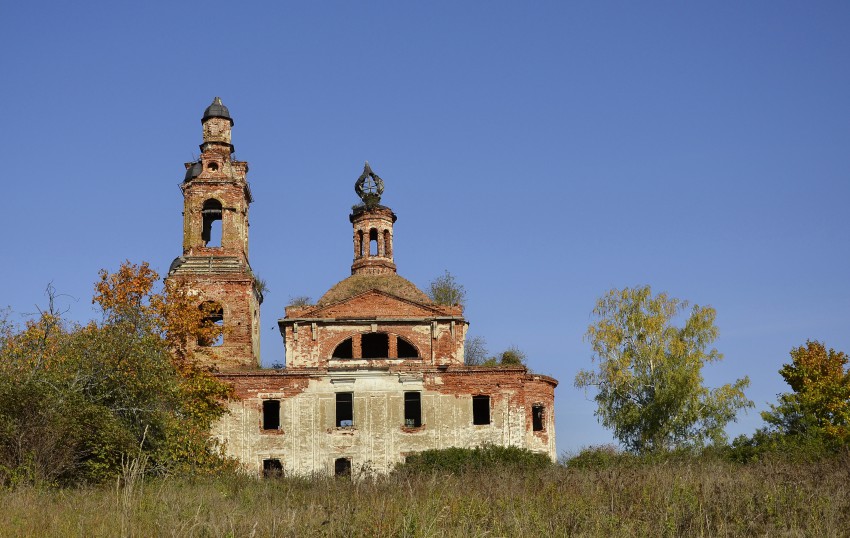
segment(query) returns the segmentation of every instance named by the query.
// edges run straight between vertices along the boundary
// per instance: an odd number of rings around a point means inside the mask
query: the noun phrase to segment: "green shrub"
[[[662,465],[682,465],[704,463],[708,463],[725,459],[725,447],[709,447],[702,449],[683,447],[672,450],[663,450],[639,454],[620,450],[614,445],[609,444],[584,448],[577,455],[562,457],[562,465],[572,469],[602,469],[648,467]]]
[[[610,444],[606,445],[592,446],[582,449],[576,456],[567,456],[562,459],[563,463],[566,467],[580,469],[603,469],[622,465],[627,458],[633,458],[633,456],[619,451],[616,446]]]
[[[546,454],[533,452],[526,449],[510,446],[506,447],[493,445],[473,448],[453,448],[428,450],[408,456],[404,463],[396,467],[395,473],[408,473],[412,474],[434,472],[458,474],[470,471],[484,470],[498,468],[502,469],[509,468],[520,470],[534,470],[541,469],[551,466],[552,462]]]
[[[723,458],[729,461],[740,463],[746,463],[760,461],[768,459],[781,459],[791,462],[814,462],[831,456],[842,450],[841,446],[831,443],[825,438],[821,436],[785,435],[761,429],[749,437],[742,435],[720,451]]]

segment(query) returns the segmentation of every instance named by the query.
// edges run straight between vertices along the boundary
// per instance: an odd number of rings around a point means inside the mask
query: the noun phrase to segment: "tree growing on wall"
[[[487,348],[485,338],[478,336],[466,339],[464,354],[465,364],[471,366],[484,366],[488,367],[509,366],[525,366],[527,357],[525,352],[521,351],[518,347],[513,345],[497,355],[490,356]]]
[[[593,311],[596,321],[589,326],[586,337],[591,343],[596,370],[580,370],[575,379],[576,387],[596,389],[597,415],[604,426],[612,429],[616,438],[631,452],[650,452],[684,446],[700,446],[707,442],[725,440],[724,426],[734,420],[738,410],[754,405],[743,394],[750,381],[746,377],[716,389],[703,387],[702,369],[705,364],[721,360],[722,356],[715,348],[708,348],[718,335],[713,308],[694,305],[681,328],[673,323],[688,307],[688,303],[663,293],[653,296],[649,285],[637,288],[613,289],[599,299]]]
[[[521,350],[515,345],[511,345],[510,347],[497,356],[500,365],[509,366],[521,366],[526,364],[526,360],[527,358],[526,353]]]
[[[762,414],[763,419],[771,426],[771,430],[784,436],[814,439],[821,439],[832,445],[850,443],[850,370],[848,366],[848,357],[844,352],[827,349],[823,343],[816,341],[807,341],[805,345],[790,350],[791,362],[783,365],[779,372],[794,392],[780,394],[778,403]]]
[[[309,306],[313,304],[311,297],[304,295],[294,296],[289,298],[289,306],[302,307]]]
[[[464,344],[464,361],[466,365],[474,366],[481,365],[488,359],[488,353],[485,339],[480,336],[474,336],[476,337],[467,338]]]
[[[434,303],[451,306],[457,305],[464,306],[466,298],[466,291],[463,285],[459,283],[451,273],[445,270],[445,273],[431,281],[428,291],[428,296]]]

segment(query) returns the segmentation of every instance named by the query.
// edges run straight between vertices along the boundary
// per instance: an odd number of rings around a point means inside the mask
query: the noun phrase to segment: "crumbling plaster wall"
[[[343,370],[324,372],[307,371],[272,374],[220,375],[233,384],[242,400],[231,402],[229,413],[215,427],[214,434],[226,443],[226,453],[238,459],[248,471],[260,473],[264,459],[279,459],[287,473],[304,474],[316,472],[331,475],[336,458],[349,458],[355,470],[388,471],[408,454],[425,450],[452,447],[473,447],[488,444],[523,447],[555,457],[553,408],[555,380],[528,374],[522,368],[506,371],[462,368],[457,372]],[[404,427],[404,394],[407,390],[421,392],[422,427],[414,428]],[[353,393],[354,426],[339,428],[335,425],[337,392]],[[491,424],[472,425],[472,395],[486,394],[491,397]],[[268,431],[262,429],[262,400],[280,400],[280,430]],[[533,403],[544,405],[545,411],[544,431],[532,432],[531,407]]]

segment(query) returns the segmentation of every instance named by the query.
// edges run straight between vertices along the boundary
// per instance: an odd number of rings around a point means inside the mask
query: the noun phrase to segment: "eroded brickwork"
[[[401,299],[378,290],[371,290],[338,302],[324,306],[288,308],[286,317],[278,321],[286,344],[287,365],[295,367],[325,367],[342,365],[332,357],[335,348],[348,338],[354,338],[355,353],[345,364],[365,365],[361,347],[362,335],[373,333],[388,333],[392,349],[386,359],[397,359],[397,339],[400,338],[415,347],[418,352],[416,363],[431,365],[463,365],[463,345],[468,325],[459,306],[446,306]],[[372,358],[368,363],[376,366],[383,365],[385,361]]]
[[[184,196],[183,227],[183,253],[172,264],[166,280],[185,284],[197,298],[198,305],[212,302],[221,313],[221,319],[208,321],[223,324],[223,337],[215,342],[202,342],[196,347],[197,357],[214,369],[225,370],[257,368],[260,364],[259,335],[259,305],[263,301],[248,261],[248,207],[253,199],[246,178],[248,167],[246,162],[232,160],[231,128],[233,123],[226,108],[217,97],[202,117],[203,139],[198,162],[186,163],[186,174],[181,187]]]

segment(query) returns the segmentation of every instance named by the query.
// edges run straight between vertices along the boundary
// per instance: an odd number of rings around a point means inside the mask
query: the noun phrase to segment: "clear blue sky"
[[[715,386],[749,374],[749,396],[762,409],[787,388],[777,372],[791,348],[813,338],[850,353],[850,157],[850,2],[302,2],[0,2],[0,148],[4,154],[0,302],[19,314],[34,311],[49,281],[62,293],[73,320],[95,316],[89,301],[98,268],[115,269],[122,260],[148,261],[163,274],[181,249],[183,163],[197,156],[203,109],[219,94],[235,119],[233,138],[238,157],[250,162],[249,178],[256,201],[251,208],[251,264],[271,287],[262,311],[262,360],[268,365],[284,357],[276,322],[290,296],[316,297],[348,274],[352,254],[349,209],[357,201],[352,186],[367,159],[387,183],[383,201],[397,212],[395,256],[400,273],[422,287],[447,268],[466,286],[471,334],[485,337],[493,353],[514,344],[527,352],[532,369],[557,377],[558,451],[611,441],[611,435],[595,422],[593,401],[572,386],[576,370],[590,366],[590,350],[583,338],[595,300],[610,288],[641,285],[717,309],[723,362],[705,369],[706,383]],[[729,433],[752,432],[762,421],[752,410]]]

